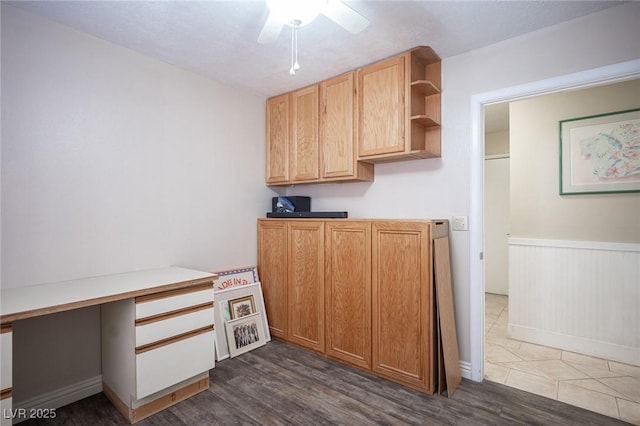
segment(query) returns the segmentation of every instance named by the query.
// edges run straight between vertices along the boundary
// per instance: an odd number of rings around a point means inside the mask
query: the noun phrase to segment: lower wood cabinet
[[[372,250],[372,334],[373,346],[372,350],[373,372],[379,375],[417,389],[433,392],[434,365],[432,356],[434,336],[433,282],[431,238],[431,224],[423,222],[374,222],[372,226],[373,239]]]
[[[330,220],[258,219],[258,266],[272,335],[424,392],[433,394],[435,382],[434,348],[435,328],[432,239],[448,235],[447,221],[411,220],[368,220],[336,219]]]
[[[269,283],[263,291],[271,335],[318,352],[324,352],[324,225],[323,221],[298,220],[294,221],[280,220],[259,221],[258,235],[259,253],[258,258],[259,274],[263,283]]]
[[[287,338],[288,306],[287,290],[288,258],[287,242],[288,238],[288,222],[283,220],[260,220],[258,225],[258,260],[260,280],[263,284],[263,294],[270,333],[272,337],[283,339]],[[269,283],[265,289],[265,283]]]
[[[288,327],[287,340],[298,345],[320,352],[324,351],[324,237],[324,223],[313,221],[293,221],[288,224],[288,254],[287,258],[288,268],[287,280],[288,320]]]
[[[326,261],[325,291],[326,355],[364,369],[371,369],[371,224],[367,221],[326,221],[325,257]]]

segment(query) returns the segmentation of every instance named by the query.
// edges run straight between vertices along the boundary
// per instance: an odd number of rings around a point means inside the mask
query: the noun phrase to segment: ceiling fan
[[[297,59],[297,34],[298,28],[311,22],[321,14],[325,16],[348,31],[354,34],[361,32],[369,25],[369,21],[363,16],[339,0],[266,0],[270,13],[264,25],[258,38],[258,42],[264,44],[274,42],[279,36],[285,25],[290,25],[292,29],[292,57],[290,74],[294,75],[299,66]]]

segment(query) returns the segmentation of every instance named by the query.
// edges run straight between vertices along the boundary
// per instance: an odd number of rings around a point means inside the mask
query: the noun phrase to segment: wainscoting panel
[[[509,334],[512,338],[640,366],[640,244],[632,244],[528,239],[511,237],[509,243]]]

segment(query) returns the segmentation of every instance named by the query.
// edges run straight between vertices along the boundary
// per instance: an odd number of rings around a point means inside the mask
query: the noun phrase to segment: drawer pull
[[[214,324],[210,324],[210,325],[194,330],[184,333],[152,343],[136,347],[135,351],[136,355],[162,347],[183,340],[202,334],[210,332],[214,330]]]
[[[135,325],[138,326],[146,325],[152,323],[183,315],[184,315],[199,311],[213,308],[214,304],[213,301],[193,306],[188,308],[180,309],[135,320]]]
[[[213,281],[211,281],[206,283],[183,288],[176,289],[142,296],[135,297],[135,303],[142,303],[176,296],[189,293],[201,291],[213,288]]]
[[[0,391],[0,400],[2,400],[13,397],[12,396],[12,388],[8,388]]]

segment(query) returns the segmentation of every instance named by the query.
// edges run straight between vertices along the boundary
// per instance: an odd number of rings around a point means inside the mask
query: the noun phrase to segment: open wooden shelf
[[[424,127],[433,127],[440,126],[440,123],[438,122],[433,118],[429,116],[425,115],[416,115],[411,117],[412,121],[416,122]]]
[[[428,80],[418,80],[411,82],[411,87],[416,90],[419,94],[424,96],[428,96],[441,93],[438,87],[436,87],[434,83]]]

